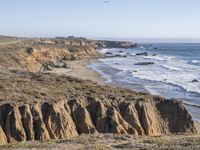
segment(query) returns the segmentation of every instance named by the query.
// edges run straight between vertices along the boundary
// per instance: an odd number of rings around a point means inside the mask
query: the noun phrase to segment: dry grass
[[[139,137],[127,135],[102,134],[97,134],[93,135],[82,135],[78,137],[71,140],[54,140],[42,142],[29,142],[10,144],[2,146],[0,146],[0,149],[10,150],[13,149],[23,150],[28,149],[32,149],[53,150],[86,150],[84,149],[91,150],[102,150],[123,149],[130,150],[139,149],[150,150],[148,149],[156,150],[154,149],[160,150],[167,149],[178,150],[199,149],[200,149],[200,136],[198,135],[181,135],[161,136],[153,137],[141,136]]]
[[[120,88],[115,88],[108,86],[102,86],[90,81],[84,81],[79,79],[66,76],[60,76],[55,74],[49,73],[34,73],[14,71],[11,72],[7,71],[6,73],[0,73],[0,100],[3,102],[11,101],[18,102],[31,102],[43,100],[56,100],[62,98],[69,99],[82,97],[89,98],[98,98],[103,100],[108,99],[117,101],[126,100],[134,100],[140,98],[140,99],[149,95],[138,93],[128,90]]]

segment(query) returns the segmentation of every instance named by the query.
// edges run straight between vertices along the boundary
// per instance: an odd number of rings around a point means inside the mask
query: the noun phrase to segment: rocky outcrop
[[[91,40],[83,38],[78,38],[71,36],[73,37],[64,38],[66,37],[58,37],[54,39],[38,39],[34,42],[36,43],[45,44],[58,45],[75,46],[84,46],[96,48],[132,48],[137,46],[137,44],[135,43],[130,42],[126,41],[118,41],[100,40]]]
[[[56,47],[52,47],[46,46],[48,47],[40,46],[32,46],[34,47],[29,47],[25,49],[21,49],[18,54],[18,58],[20,62],[21,66],[24,70],[27,70],[32,72],[45,71],[49,71],[53,69],[54,68],[68,68],[66,61],[77,60],[93,58],[96,58],[101,56],[100,53],[97,52],[95,48],[91,47],[62,47],[64,48]]]
[[[90,40],[82,39],[68,39],[64,40],[52,39],[27,39],[27,40],[16,45],[7,45],[0,47],[0,67],[10,70],[10,69],[14,69],[26,71],[35,72],[47,70],[52,70],[52,68],[67,68],[64,61],[82,60],[83,59],[97,58],[101,57],[101,54],[96,51],[97,46],[94,41]]]
[[[134,44],[130,42],[116,41],[95,41],[95,45],[96,44],[98,48],[130,48],[137,47],[137,44]]]
[[[37,39],[33,42],[37,44],[55,45],[60,46],[60,45],[65,46],[70,46],[83,47],[87,46],[85,47],[91,47],[95,48],[97,47],[95,41],[86,39],[84,38],[79,38],[71,37],[67,38],[63,37],[58,37],[54,39],[47,39],[49,38],[45,39],[46,38],[42,39]]]
[[[176,133],[182,132],[187,133],[196,133],[196,130],[190,114],[187,111],[182,104],[176,101],[169,101],[156,97],[152,97],[148,100],[122,101],[117,102],[109,100],[97,100],[96,98],[65,100],[61,100],[53,102],[39,102],[32,104],[21,104],[13,103],[1,104],[0,109],[0,140],[2,144],[19,141],[34,140],[63,139],[67,138],[68,139],[72,138],[84,133],[116,133],[121,134],[144,135],[158,135]]]

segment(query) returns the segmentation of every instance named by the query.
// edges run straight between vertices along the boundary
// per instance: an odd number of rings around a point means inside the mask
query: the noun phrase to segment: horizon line
[[[83,36],[73,36],[75,35],[59,36],[60,35],[56,36],[26,36],[8,35],[1,35],[0,33],[0,37],[4,37],[19,38],[53,38],[51,39],[58,37],[64,37],[66,38],[70,36],[78,37],[82,37],[87,39],[96,40],[113,40],[128,41],[138,43],[192,43],[200,43],[200,37],[196,38],[198,37],[101,37]]]

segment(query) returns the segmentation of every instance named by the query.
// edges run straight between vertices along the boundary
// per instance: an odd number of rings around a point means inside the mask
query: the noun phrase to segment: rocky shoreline
[[[1,144],[33,140],[66,139],[70,139],[82,134],[107,133],[141,135],[150,135],[150,136],[181,133],[186,134],[196,134],[197,132],[194,122],[190,114],[181,103],[175,100],[168,100],[148,94],[135,92],[130,90],[103,85],[89,81],[50,72],[55,69],[71,69],[68,65],[71,61],[78,60],[85,60],[102,57],[95,49],[105,47],[131,47],[137,45],[126,42],[95,41],[79,38],[71,39],[73,38],[62,39],[58,38],[56,39],[26,39],[16,44],[0,46],[0,115],[0,138]]]

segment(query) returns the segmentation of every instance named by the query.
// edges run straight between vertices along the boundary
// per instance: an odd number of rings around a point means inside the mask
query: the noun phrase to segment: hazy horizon
[[[200,28],[199,30],[200,22],[199,18],[200,16],[200,1],[194,0],[190,1],[186,0],[171,0],[165,1],[155,0],[152,2],[145,0],[127,0],[123,1],[119,0],[97,0],[93,1],[89,0],[59,0],[55,1],[51,0],[41,0],[43,1],[36,0],[32,1],[22,0],[15,1],[9,0],[2,0],[0,7],[0,17],[1,21],[0,28],[0,35],[28,37],[46,37],[67,36],[71,35],[92,38],[107,38],[130,39],[136,39],[148,41],[163,39],[169,41],[173,39],[179,39],[176,41],[183,41],[187,40],[196,42],[200,42]]]
[[[112,37],[95,37],[77,36],[79,35],[75,36],[73,35],[57,36],[24,36],[8,35],[0,35],[1,36],[15,37],[22,38],[49,38],[64,37],[66,38],[70,36],[79,37],[81,37],[94,40],[105,40],[122,41],[129,41],[137,43],[200,43],[200,38],[148,38],[144,37],[136,38],[137,37],[129,38]]]

